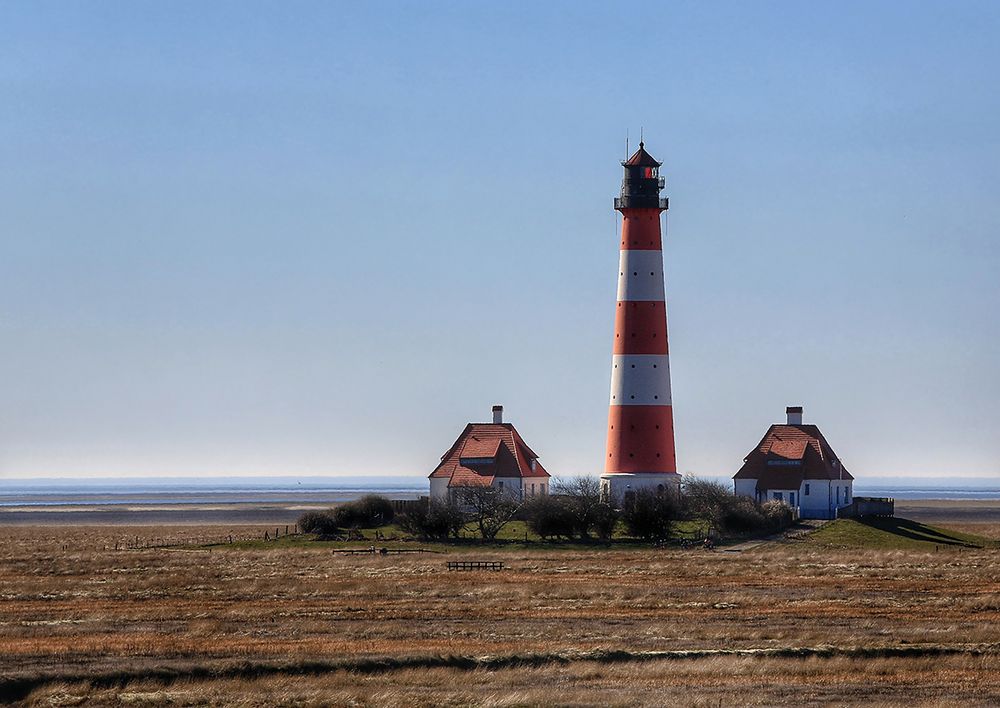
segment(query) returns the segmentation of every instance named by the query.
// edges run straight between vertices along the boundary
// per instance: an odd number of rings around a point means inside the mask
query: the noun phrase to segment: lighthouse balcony
[[[664,210],[669,209],[669,199],[646,195],[636,195],[630,196],[615,197],[614,201],[614,209],[619,210],[630,208],[650,208]]]

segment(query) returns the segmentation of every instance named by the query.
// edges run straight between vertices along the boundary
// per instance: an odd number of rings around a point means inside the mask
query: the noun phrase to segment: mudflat
[[[91,499],[85,504],[68,504],[53,506],[9,506],[0,508],[0,526],[9,525],[136,525],[140,526],[171,525],[235,525],[248,524],[275,525],[293,524],[304,511],[330,508],[344,498],[335,499],[319,494],[304,494],[292,501],[271,501],[259,499],[228,501],[222,498],[200,503],[166,503],[151,497],[130,499],[123,503],[105,503],[99,498]],[[934,524],[953,522],[964,524],[1000,524],[1000,500],[944,500],[926,499],[918,500],[896,499],[895,506],[897,516]],[[416,494],[406,495],[395,494],[399,498],[416,498]],[[350,496],[361,496],[360,492]]]
[[[40,525],[45,526],[68,525],[135,525],[139,526],[172,525],[294,524],[301,514],[310,510],[327,509],[336,504],[362,496],[365,491],[328,493],[312,492],[298,493],[279,499],[260,493],[196,493],[197,501],[177,501],[178,494],[142,494],[109,496],[93,495],[78,495],[86,498],[58,504],[34,505],[26,502],[37,501],[38,497],[26,497],[23,503],[11,502],[0,508],[0,525]],[[393,498],[416,499],[418,494],[393,493]]]
[[[1000,524],[1000,499],[953,500],[927,499],[914,500],[908,499],[895,499],[895,512],[897,516],[927,523],[944,523],[951,522]]]
[[[302,513],[309,510],[329,508],[333,503],[309,503],[277,504],[244,502],[240,503],[215,503],[208,505],[174,504],[128,505],[67,505],[56,508],[20,507],[10,507],[0,511],[0,525],[78,526],[110,526],[205,525],[261,524],[265,525],[294,523]]]

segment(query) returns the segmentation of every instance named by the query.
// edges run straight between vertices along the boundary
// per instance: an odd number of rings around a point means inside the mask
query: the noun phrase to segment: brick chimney
[[[493,405],[492,409],[493,419],[493,424],[503,424],[503,405]]]
[[[802,418],[803,410],[802,406],[790,406],[786,407],[787,425],[802,425]]]

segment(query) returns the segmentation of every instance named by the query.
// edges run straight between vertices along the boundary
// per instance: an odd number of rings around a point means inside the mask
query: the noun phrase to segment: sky
[[[732,474],[787,405],[803,405],[855,476],[1000,477],[1000,91],[1000,5],[995,2],[330,2],[30,2],[0,5],[0,477],[256,475],[427,475],[468,421],[485,421],[497,402],[554,475],[598,474],[603,466],[618,255],[615,211],[627,135],[662,161],[670,203],[664,247],[678,472],[706,476]]]

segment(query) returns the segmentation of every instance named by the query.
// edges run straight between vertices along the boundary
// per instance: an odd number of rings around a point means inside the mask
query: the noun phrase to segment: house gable
[[[795,425],[777,424],[771,426],[756,447],[748,453],[740,470],[734,475],[734,479],[757,480],[757,489],[797,489],[805,480],[853,480],[853,476],[843,467],[835,453],[817,426],[801,424]]]
[[[442,456],[441,461],[429,477],[433,479],[448,479],[447,486],[492,485],[497,478],[549,478],[548,474],[538,461],[538,457],[525,443],[511,423],[469,423],[449,449]]]

